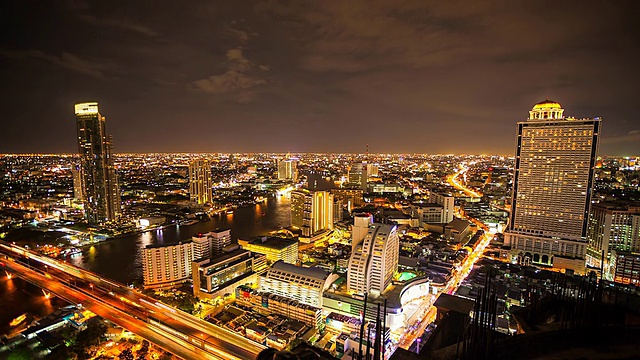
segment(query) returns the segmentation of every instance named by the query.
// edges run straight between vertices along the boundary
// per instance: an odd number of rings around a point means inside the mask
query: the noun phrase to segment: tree
[[[119,354],[118,358],[124,360],[135,360],[135,358],[131,349],[126,349]]]

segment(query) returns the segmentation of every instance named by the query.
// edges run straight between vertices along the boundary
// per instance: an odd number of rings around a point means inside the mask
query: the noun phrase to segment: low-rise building
[[[316,267],[305,268],[289,264],[283,261],[275,262],[265,275],[260,277],[260,289],[265,292],[273,293],[282,296],[300,301],[302,303],[318,307],[322,307],[322,299],[324,291],[338,278],[338,275]]]
[[[256,253],[265,255],[268,262],[274,263],[280,260],[290,264],[296,264],[298,261],[298,241],[294,239],[290,239],[277,237],[265,237],[267,236],[249,240],[238,239],[238,244],[244,249]]]

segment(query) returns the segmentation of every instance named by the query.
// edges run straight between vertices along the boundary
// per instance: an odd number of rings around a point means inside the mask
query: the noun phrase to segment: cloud
[[[159,35],[157,32],[145,26],[135,22],[130,19],[124,18],[98,18],[94,16],[86,14],[77,14],[78,18],[87,23],[100,27],[105,27],[112,28],[120,30],[133,32],[144,35],[152,37]]]
[[[82,0],[69,0],[67,3],[68,8],[75,14],[77,18],[87,23],[95,26],[115,29],[125,31],[133,32],[147,36],[153,37],[158,35],[157,32],[129,18],[119,16],[105,15],[99,17],[92,15],[92,8],[88,1]]]
[[[634,129],[625,134],[620,134],[609,136],[603,136],[601,143],[604,144],[609,144],[632,143],[636,143],[634,144],[640,143],[640,129]]]
[[[73,54],[67,52],[63,52],[59,55],[49,54],[39,50],[18,50],[14,51],[10,50],[0,50],[0,55],[4,56],[8,58],[26,61],[34,61],[40,63],[44,63],[71,71],[97,78],[103,79],[106,78],[105,71],[108,67],[104,64],[83,59]]]
[[[222,74],[210,76],[206,78],[194,81],[193,84],[199,89],[207,93],[214,94],[219,94],[233,92],[240,92],[261,85],[266,84],[266,80],[246,73],[254,73],[258,70],[262,71],[266,71],[270,68],[262,65],[257,65],[248,60],[244,55],[241,48],[234,48],[228,50],[226,54],[227,62],[227,71]],[[241,92],[237,98],[242,102],[247,102],[253,97]]]

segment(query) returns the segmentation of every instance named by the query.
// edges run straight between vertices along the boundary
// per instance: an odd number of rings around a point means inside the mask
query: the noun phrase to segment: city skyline
[[[6,90],[13,94],[0,102],[6,118],[0,140],[0,153],[74,153],[73,126],[69,112],[75,102],[98,101],[106,114],[116,145],[114,152],[363,152],[367,143],[372,153],[463,153],[510,154],[516,122],[526,120],[526,109],[547,97],[559,101],[577,117],[602,117],[608,123],[602,134],[601,155],[622,155],[640,154],[640,131],[636,124],[635,96],[638,92],[640,73],[632,60],[639,54],[637,4],[618,3],[605,7],[595,3],[571,2],[550,5],[520,6],[491,1],[464,7],[447,4],[432,5],[421,2],[396,4],[324,3],[282,5],[277,2],[244,3],[225,6],[200,3],[182,7],[160,2],[102,6],[80,2],[32,5],[16,2],[9,5],[3,22],[24,36],[4,37],[0,52],[5,70],[0,75]]]

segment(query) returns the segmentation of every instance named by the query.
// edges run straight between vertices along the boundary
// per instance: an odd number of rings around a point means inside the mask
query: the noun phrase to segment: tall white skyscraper
[[[517,140],[511,215],[508,229],[505,233],[505,245],[511,246],[512,254],[525,264],[530,262],[583,272],[587,245],[586,238],[587,222],[592,193],[594,172],[601,122],[600,118],[590,119],[577,119],[564,116],[564,110],[559,103],[549,100],[534,105],[528,120],[517,124]]]
[[[355,245],[354,251],[352,252],[347,273],[347,287],[348,291],[357,294],[362,294],[366,293],[376,296],[380,295],[391,283],[398,266],[399,248],[399,239],[396,225],[374,224],[370,225],[367,233],[363,239]]]
[[[211,167],[208,161],[199,159],[192,161],[189,165],[189,186],[190,200],[199,204],[204,204],[212,201],[212,190]]]

